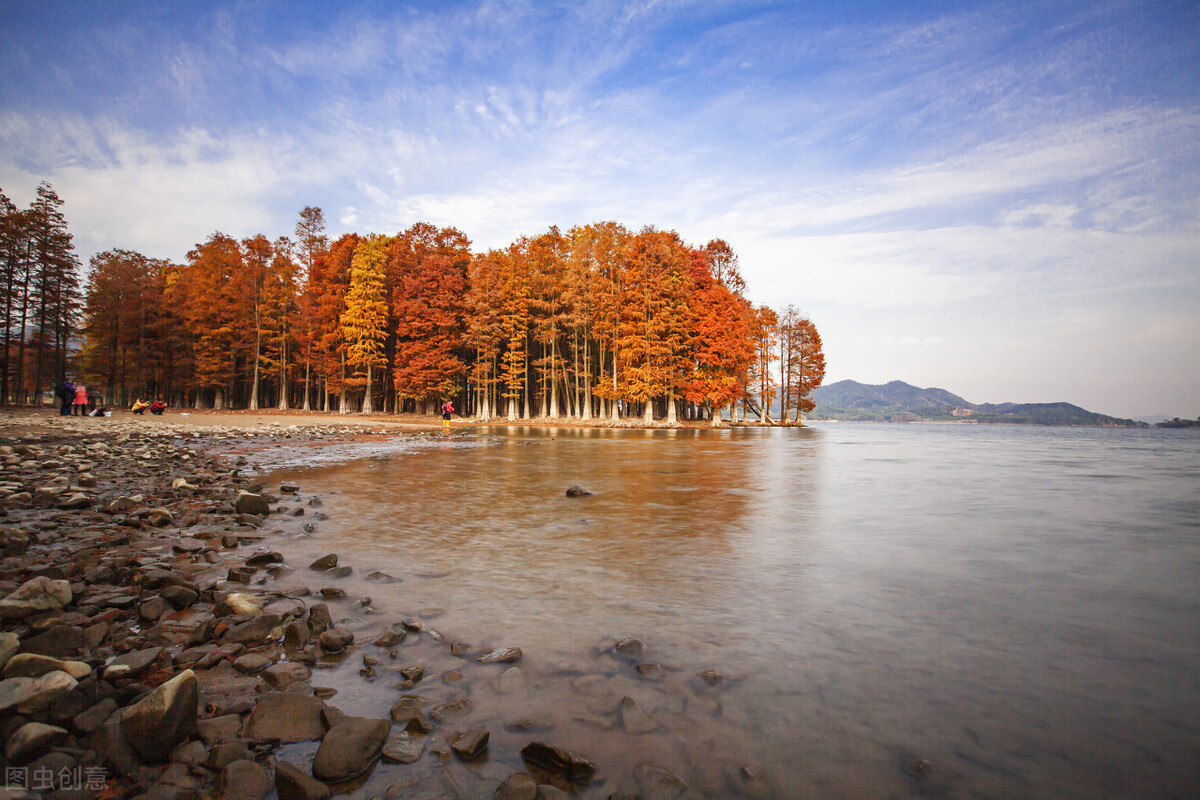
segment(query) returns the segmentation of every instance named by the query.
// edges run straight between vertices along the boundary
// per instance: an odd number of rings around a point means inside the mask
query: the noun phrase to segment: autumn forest
[[[777,310],[749,302],[734,250],[720,238],[693,247],[672,232],[601,222],[519,238],[505,248],[472,253],[470,240],[456,228],[417,223],[393,236],[348,233],[330,242],[321,208],[304,207],[292,236],[234,238],[219,232],[193,247],[181,265],[118,248],[94,255],[84,276],[56,193],[43,183],[29,209],[20,209],[0,193],[0,237],[4,323],[0,396],[6,404],[36,404],[63,377],[83,380],[111,406],[126,406],[135,398],[161,397],[176,407],[432,413],[447,399],[458,413],[481,419],[564,419],[647,423],[727,419],[771,423],[771,409],[783,423],[797,423],[826,372],[820,337],[813,323],[793,307]]]

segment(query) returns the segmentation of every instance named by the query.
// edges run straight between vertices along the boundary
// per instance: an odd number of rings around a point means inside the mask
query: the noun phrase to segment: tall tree
[[[306,206],[300,213],[295,229],[296,253],[300,269],[297,280],[305,289],[300,294],[298,300],[299,310],[297,338],[303,354],[304,372],[304,395],[302,407],[307,412],[311,407],[311,383],[314,351],[320,337],[316,328],[318,311],[314,304],[315,295],[307,290],[317,259],[329,251],[329,240],[326,234],[324,214],[320,207]]]
[[[346,298],[346,306],[340,317],[342,336],[346,346],[346,362],[353,370],[356,383],[360,374],[364,375],[364,399],[362,405],[362,414],[373,413],[373,377],[375,368],[386,366],[384,344],[387,334],[388,313],[385,289],[386,238],[375,234],[359,241],[351,264],[350,283]]]
[[[721,409],[742,397],[745,390],[740,378],[753,359],[752,340],[745,300],[719,281],[710,249],[692,252],[690,261],[692,289],[689,351],[693,362],[693,371],[687,384],[686,397],[690,402],[707,405],[711,409],[713,427],[721,424]]]
[[[188,253],[188,262],[181,274],[179,291],[186,299],[185,313],[192,340],[195,363],[196,403],[200,403],[201,393],[212,392],[212,407],[219,409],[224,408],[228,399],[231,403],[240,360],[244,355],[244,319],[245,297],[239,291],[240,279],[244,267],[242,251],[235,239],[217,231],[206,241]]]
[[[807,316],[802,316],[795,322],[791,335],[793,339],[792,351],[795,362],[794,370],[795,376],[792,392],[795,403],[795,415],[792,421],[795,425],[803,423],[801,413],[811,411],[816,405],[811,395],[823,383],[826,367],[821,338],[815,326]]]

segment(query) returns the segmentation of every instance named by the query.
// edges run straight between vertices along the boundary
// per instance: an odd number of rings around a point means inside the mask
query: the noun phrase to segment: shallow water
[[[517,751],[533,737],[576,750],[598,762],[603,781],[582,793],[590,797],[638,790],[639,764],[663,765],[708,796],[853,797],[1188,797],[1200,790],[1200,441],[1193,431],[829,424],[799,430],[649,431],[493,428],[372,446],[368,458],[276,471],[322,497],[329,519],[292,547],[300,558],[336,551],[357,573],[338,585],[373,598],[377,625],[424,611],[432,628],[479,647],[518,645],[528,688],[503,694],[495,683],[503,667],[478,665],[405,644],[431,675],[416,690],[435,701],[466,693],[476,707],[458,726],[492,729],[489,761],[469,767],[452,764],[464,796],[482,795],[521,763]],[[356,663],[338,669],[344,689],[334,702],[349,712],[382,716],[399,694],[387,681],[359,682]],[[664,679],[649,682],[604,648],[625,635],[641,638],[649,647],[641,660],[663,665]],[[659,727],[637,736],[624,731],[615,712],[624,696],[633,696]],[[435,767],[429,754],[417,765],[384,767],[378,782],[429,777]],[[553,727],[537,735],[507,733],[502,725],[522,717]],[[446,686],[436,676],[457,666],[468,679]],[[339,612],[365,626],[372,623],[345,600]],[[696,675],[711,668],[727,677],[712,688]],[[596,493],[584,499],[563,496],[573,482]],[[387,584],[364,580],[372,569],[400,579]]]

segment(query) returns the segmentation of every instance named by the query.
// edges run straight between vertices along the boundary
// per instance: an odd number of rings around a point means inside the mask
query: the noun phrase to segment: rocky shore
[[[569,796],[691,797],[686,785],[664,768],[650,767],[637,774],[641,795],[614,795],[587,756],[558,747],[538,723],[524,719],[505,726],[504,737],[522,736],[521,767],[463,786],[445,766],[486,760],[492,730],[471,725],[471,700],[452,688],[472,670],[484,670],[500,689],[524,684],[519,646],[479,650],[439,634],[418,616],[393,619],[373,612],[371,597],[349,598],[336,582],[354,570],[332,553],[311,563],[290,564],[272,544],[322,521],[321,499],[293,483],[266,486],[244,473],[245,457],[229,454],[253,439],[260,445],[301,437],[310,443],[384,432],[336,424],[246,432],[124,420],[0,419],[0,734],[6,771],[5,798],[141,797],[165,800],[206,797],[297,800],[356,794],[379,764],[426,766],[389,784],[380,797],[457,797],[548,798]],[[386,679],[396,689],[392,706],[369,716],[351,716],[337,708],[337,688],[322,684],[321,673],[353,661],[362,680]],[[436,677],[452,694],[431,699],[418,692],[434,650],[461,659],[462,666]],[[630,697],[616,710],[617,723],[632,734],[655,725]],[[652,677],[658,665],[642,662],[640,641],[616,642],[611,654]],[[757,794],[753,772],[742,774],[745,794]],[[720,684],[720,674],[701,675],[704,683]]]

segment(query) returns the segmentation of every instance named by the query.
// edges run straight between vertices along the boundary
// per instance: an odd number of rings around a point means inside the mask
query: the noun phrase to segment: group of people
[[[139,397],[131,407],[132,412],[139,415],[143,414],[147,409],[154,415],[161,415],[167,407],[167,404],[159,398],[152,402],[148,402]]]
[[[90,415],[95,416],[107,415],[108,409],[95,407],[95,397],[90,397],[87,388],[82,382],[76,383],[64,379],[55,387],[55,395],[60,403],[60,415],[67,416],[75,415],[80,416]],[[91,401],[93,407],[89,412],[89,401]]]

